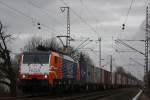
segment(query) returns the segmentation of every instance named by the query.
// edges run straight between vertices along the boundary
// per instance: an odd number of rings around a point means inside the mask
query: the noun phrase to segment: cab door
[[[61,69],[62,61],[61,57],[58,53],[52,52],[50,58],[50,67],[49,78],[49,82],[52,86],[53,85],[53,81],[54,79],[58,79],[58,80],[62,79],[62,73]]]

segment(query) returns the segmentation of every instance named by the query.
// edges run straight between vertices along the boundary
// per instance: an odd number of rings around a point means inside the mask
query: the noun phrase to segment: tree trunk
[[[9,80],[11,81],[10,90],[11,96],[16,96],[17,95],[16,92],[16,80],[14,79]]]

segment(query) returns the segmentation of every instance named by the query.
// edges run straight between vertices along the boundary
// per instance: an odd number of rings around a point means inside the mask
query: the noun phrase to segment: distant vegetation
[[[63,47],[60,46],[59,43],[58,44],[55,38],[53,38],[44,40],[40,37],[31,37],[31,38],[26,44],[24,48],[24,50],[29,52],[32,51],[38,51],[36,50],[41,51],[51,51],[49,50],[61,52],[63,51]]]
[[[126,74],[126,73],[123,67],[122,66],[118,66],[116,70],[117,73]]]

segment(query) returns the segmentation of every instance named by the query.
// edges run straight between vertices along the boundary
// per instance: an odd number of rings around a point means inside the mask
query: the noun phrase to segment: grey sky
[[[71,35],[73,38],[82,39],[88,37],[91,39],[97,40],[100,35],[102,38],[102,57],[106,60],[102,62],[103,66],[109,62],[109,55],[112,54],[115,59],[114,63],[117,65],[125,65],[131,67],[125,67],[126,70],[131,70],[133,74],[138,75],[141,79],[141,75],[143,75],[143,68],[138,67],[136,71],[131,65],[126,65],[131,62],[127,59],[131,56],[132,57],[142,57],[135,53],[127,53],[123,54],[114,52],[113,46],[114,42],[112,42],[112,35],[114,39],[118,38],[130,38],[132,39],[144,37],[144,33],[140,25],[144,22],[145,16],[145,9],[148,3],[148,0],[136,0],[134,2],[126,23],[126,28],[123,32],[121,29],[123,23],[126,17],[127,12],[131,3],[131,0],[0,0],[0,19],[4,24],[8,26],[7,32],[14,33],[19,37],[12,43],[11,49],[15,52],[19,52],[20,48],[22,48],[27,40],[33,35],[44,37],[50,37],[48,38],[54,37],[61,34],[66,34],[66,12],[62,13],[61,14],[60,7],[68,5],[71,9],[70,16],[71,14]],[[98,52],[89,52],[95,64],[98,65]],[[142,51],[144,47],[142,43],[129,43],[138,48]],[[98,44],[94,43],[90,43],[87,47],[93,48],[98,51]],[[37,29],[37,22],[39,22],[44,26],[41,26],[42,30]],[[75,42],[71,44],[75,46],[80,42]],[[95,31],[91,30],[91,26]],[[86,25],[82,18],[87,23]],[[107,66],[106,69],[110,69]]]

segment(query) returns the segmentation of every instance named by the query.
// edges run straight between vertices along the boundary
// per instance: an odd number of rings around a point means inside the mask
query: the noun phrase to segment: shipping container
[[[104,70],[104,83],[108,85],[111,84],[111,72]]]
[[[94,67],[94,83],[98,83],[99,85],[100,81],[100,68],[96,67]]]
[[[80,80],[84,82],[86,82],[86,63],[84,62],[79,62],[80,70]]]
[[[126,75],[125,78],[125,87],[128,83],[128,80]]]
[[[105,84],[105,70],[101,69],[101,84]]]
[[[92,65],[90,65],[85,62],[81,62],[79,63],[80,65],[80,80],[87,83],[94,83],[94,66]]]
[[[111,85],[112,83],[111,84],[112,78],[112,73],[108,71],[108,84]]]
[[[64,55],[62,57],[62,79],[71,79],[76,80],[77,74],[76,76],[77,72],[77,64],[71,57]]]
[[[131,79],[132,78],[128,77],[128,85],[131,85]]]
[[[111,81],[112,85],[115,85],[115,74],[117,73],[113,72],[112,75],[112,83]]]
[[[121,75],[121,84],[124,85],[125,85],[125,77],[122,73]]]
[[[87,65],[87,70],[86,75],[87,73],[86,81],[89,83],[93,83],[94,81],[94,66],[92,65]]]
[[[117,73],[116,73],[115,77],[116,83],[117,85],[121,85],[121,74]]]
[[[125,86],[128,84],[128,80],[126,75],[123,75],[123,80],[122,84]]]

